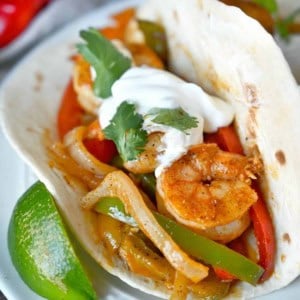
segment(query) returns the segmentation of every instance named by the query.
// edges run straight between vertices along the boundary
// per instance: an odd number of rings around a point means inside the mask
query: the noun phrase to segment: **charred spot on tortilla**
[[[254,127],[251,123],[251,118],[249,118],[248,121],[247,129],[248,133],[248,138],[251,140],[256,138],[256,132]]]
[[[213,63],[209,63],[207,69],[206,79],[208,80],[211,86],[211,88],[214,94],[217,95],[221,94],[225,92],[229,93],[231,90],[231,86],[229,82],[224,80],[224,78],[221,78],[215,68]]]
[[[173,16],[177,23],[178,22],[179,22],[178,14],[176,10],[173,11]]]
[[[40,71],[36,71],[35,74],[35,81],[34,88],[33,86],[34,91],[39,92],[41,89],[44,79],[43,75]]]
[[[281,257],[281,261],[283,264],[286,260],[286,255],[282,254]]]
[[[43,74],[39,71],[38,70],[35,74],[35,76],[37,83],[42,83],[44,80],[44,78]]]
[[[247,125],[247,135],[250,141],[251,139],[255,140],[256,138],[257,123],[256,118],[257,107],[253,106],[251,106],[248,111],[247,120],[248,118]]]
[[[283,241],[287,242],[289,245],[291,243],[291,239],[289,234],[288,233],[284,233],[282,239],[283,237]]]
[[[31,127],[26,127],[26,131],[32,133],[36,133],[37,132],[36,129],[35,129]]]
[[[253,84],[249,83],[245,83],[244,86],[245,93],[246,97],[248,103],[250,103],[252,107],[258,107],[258,94],[257,87]]]
[[[249,119],[252,125],[257,125],[256,116],[257,111],[257,107],[252,106],[249,110],[248,112],[249,114]]]
[[[285,165],[286,161],[285,155],[283,151],[282,150],[278,150],[277,152],[276,150],[275,156],[280,165]]]

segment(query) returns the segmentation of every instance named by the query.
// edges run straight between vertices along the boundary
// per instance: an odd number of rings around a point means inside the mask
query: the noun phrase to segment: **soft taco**
[[[42,101],[39,95],[18,104],[21,95],[17,91],[6,100],[3,106],[4,127],[17,149],[33,167],[39,177],[53,194],[62,213],[78,239],[90,255],[106,270],[136,288],[158,297],[179,299],[213,297],[250,298],[268,293],[285,286],[299,275],[300,223],[300,188],[297,183],[300,161],[297,154],[300,149],[297,139],[300,135],[298,123],[300,94],[297,85],[281,52],[270,35],[254,20],[248,17],[238,9],[213,0],[161,1],[153,0],[145,3],[137,11],[130,9],[114,16],[114,24],[99,31],[92,29],[84,31],[80,34],[86,42],[78,45],[79,55],[73,57],[73,77],[64,94],[62,101]],[[60,71],[61,61],[52,64],[49,73],[56,74],[45,78],[43,93],[48,92],[53,96],[51,80],[65,82],[71,68]],[[67,58],[67,47],[53,52]]]

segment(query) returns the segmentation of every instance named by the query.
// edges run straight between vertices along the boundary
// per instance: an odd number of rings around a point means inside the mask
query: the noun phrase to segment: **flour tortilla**
[[[236,8],[228,7],[219,2],[211,0],[177,0],[153,0],[145,4],[139,11],[141,17],[158,21],[166,28],[170,51],[170,65],[173,70],[188,80],[196,82],[212,94],[219,96],[233,105],[237,112],[236,121],[237,129],[246,152],[250,153],[257,147],[263,159],[265,166],[264,192],[275,226],[277,241],[277,252],[275,273],[267,282],[256,287],[241,282],[233,291],[231,296],[248,298],[268,293],[286,285],[300,273],[300,257],[298,252],[300,248],[300,187],[297,183],[300,170],[300,128],[298,119],[300,115],[300,95],[295,81],[280,51],[272,39],[257,22],[249,18]],[[79,199],[86,192],[73,184],[67,184],[61,171],[49,168],[49,159],[44,140],[44,131],[48,128],[50,136],[56,138],[56,116],[62,91],[71,73],[71,63],[68,58],[73,51],[74,39],[69,43],[63,34],[55,41],[50,41],[31,55],[22,65],[17,72],[7,79],[0,95],[1,103],[2,123],[6,133],[15,148],[33,169],[55,197],[60,210],[75,234],[88,253],[108,271],[134,287],[156,296],[167,298],[169,293],[162,284],[133,274],[118,257],[114,257],[114,267],[105,254],[105,250],[96,236],[91,222],[92,214],[80,210]],[[37,72],[42,74],[42,83],[37,81]]]
[[[300,183],[300,140],[300,96],[298,87],[282,54],[272,38],[259,23],[248,17],[237,8],[227,6],[217,1],[209,0],[187,0],[183,1],[165,0],[151,0],[139,12],[140,17],[161,23],[166,30],[170,53],[170,66],[173,71],[188,80],[197,83],[210,93],[216,95],[232,104],[236,112],[235,124],[246,154],[258,150],[262,157],[265,168],[263,187],[264,195],[271,213],[276,232],[277,248],[275,271],[272,277],[263,284],[253,287],[246,283],[240,283],[234,290],[237,296],[248,298],[269,293],[286,285],[300,274]]]

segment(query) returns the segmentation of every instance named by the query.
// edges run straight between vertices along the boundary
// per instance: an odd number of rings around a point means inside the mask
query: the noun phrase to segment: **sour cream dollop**
[[[148,133],[157,132],[163,132],[161,154],[158,158],[158,166],[155,171],[155,175],[159,176],[163,169],[169,166],[176,160],[186,153],[190,147],[203,142],[203,133],[215,132],[220,127],[229,125],[232,122],[234,115],[233,107],[226,102],[216,97],[208,95],[197,85],[193,83],[189,83],[169,72],[148,67],[133,67],[124,73],[112,86],[112,96],[102,102],[99,111],[99,121],[102,128],[108,127],[120,104],[125,101],[135,104],[137,112],[145,117],[143,127]],[[184,132],[172,127],[151,122],[153,118],[146,115],[153,108],[163,108],[174,109],[180,107],[191,116],[195,117],[199,125]]]

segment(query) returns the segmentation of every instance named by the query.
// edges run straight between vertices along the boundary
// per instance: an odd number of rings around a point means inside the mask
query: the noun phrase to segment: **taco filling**
[[[188,296],[222,298],[241,280],[256,286],[267,280],[273,273],[276,253],[275,236],[271,217],[260,189],[260,179],[264,174],[264,165],[258,148],[254,147],[245,154],[236,130],[236,110],[229,102],[207,92],[198,85],[185,79],[185,74],[177,75],[169,69],[169,44],[164,28],[160,23],[140,18],[132,8],[114,16],[115,26],[99,29],[90,29],[81,32],[82,42],[78,46],[78,53],[74,58],[74,70],[72,79],[65,91],[57,117],[58,131],[61,141],[50,146],[51,163],[77,182],[87,192],[81,199],[81,209],[90,211],[93,216],[93,227],[111,268],[124,268],[145,281],[154,282],[175,299],[184,299]]]

